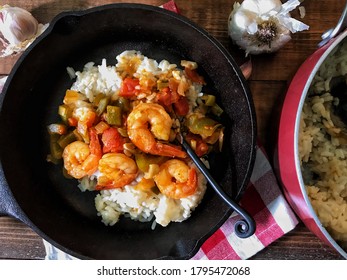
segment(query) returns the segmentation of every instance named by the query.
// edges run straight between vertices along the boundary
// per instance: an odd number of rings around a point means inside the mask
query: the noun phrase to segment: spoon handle
[[[323,40],[317,45],[320,47],[321,47],[327,43],[333,38],[335,37],[345,29],[347,28],[347,3],[346,1],[346,5],[338,22],[336,26],[335,27],[330,29],[323,33],[322,38]]]
[[[223,190],[220,186],[214,179],[205,165],[196,154],[190,146],[184,139],[182,135],[179,135],[178,137],[181,144],[202,174],[203,174],[209,183],[220,197],[226,203],[243,218],[235,223],[234,227],[236,235],[241,238],[246,238],[254,234],[256,227],[254,219],[242,208],[229,197]]]

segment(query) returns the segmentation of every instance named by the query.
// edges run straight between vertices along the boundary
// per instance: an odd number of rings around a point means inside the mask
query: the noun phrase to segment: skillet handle
[[[5,178],[1,163],[0,164],[0,216],[10,215],[18,219],[23,220],[24,219],[19,218],[24,216],[20,208],[12,194],[12,193]]]

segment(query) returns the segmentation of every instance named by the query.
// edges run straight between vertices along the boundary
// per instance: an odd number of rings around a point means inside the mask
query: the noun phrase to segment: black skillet
[[[81,71],[84,64],[90,61],[100,64],[102,58],[106,58],[108,64],[114,64],[116,55],[125,50],[137,49],[147,56],[158,60],[165,59],[178,65],[181,59],[192,60],[198,63],[200,72],[207,80],[205,92],[215,94],[224,111],[221,121],[226,125],[224,149],[222,153],[210,156],[211,173],[218,182],[235,201],[239,201],[248,182],[254,165],[256,138],[256,123],[254,109],[249,90],[239,69],[231,56],[218,42],[199,27],[184,17],[157,7],[138,4],[113,4],[76,12],[68,12],[58,15],[46,30],[19,59],[9,77],[0,98],[0,142],[1,159],[0,180],[0,212],[17,218],[32,228],[42,237],[60,249],[76,257],[84,259],[187,259],[192,257],[207,238],[228,218],[232,211],[210,187],[202,202],[189,219],[181,223],[173,223],[166,227],[158,226],[151,231],[151,223],[140,223],[124,218],[113,227],[104,226],[94,207],[95,192],[82,193],[76,186],[76,181],[65,179],[60,166],[56,166],[46,162],[49,141],[46,126],[58,120],[57,110],[66,90],[73,84],[66,71],[67,65]]]

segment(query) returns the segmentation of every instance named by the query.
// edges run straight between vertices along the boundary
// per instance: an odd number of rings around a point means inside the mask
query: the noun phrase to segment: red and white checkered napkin
[[[251,257],[263,249],[274,241],[293,229],[298,223],[296,217],[286,201],[280,189],[273,171],[264,151],[259,146],[257,149],[255,164],[253,172],[251,176],[249,185],[245,191],[240,203],[245,210],[255,219],[256,225],[256,229],[255,234],[248,238],[244,239],[238,238],[234,231],[234,223],[240,219],[239,215],[235,213],[231,215],[225,223],[204,243],[198,252],[192,259],[228,260],[247,259]]]

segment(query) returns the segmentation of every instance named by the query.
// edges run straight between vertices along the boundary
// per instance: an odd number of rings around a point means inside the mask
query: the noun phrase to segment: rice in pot
[[[316,74],[309,89],[303,108],[301,115],[299,133],[299,154],[304,182],[312,205],[316,213],[322,224],[337,242],[339,242],[343,247],[347,248],[347,140],[346,127],[338,118],[334,111],[334,106],[338,105],[339,99],[331,95],[331,80],[335,77],[347,75],[347,42],[345,39],[325,60]]]

